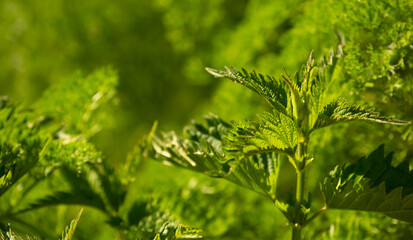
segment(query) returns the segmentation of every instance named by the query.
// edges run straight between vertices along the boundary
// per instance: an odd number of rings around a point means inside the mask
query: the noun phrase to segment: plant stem
[[[306,160],[304,156],[306,155],[306,147],[307,143],[305,138],[303,138],[303,140],[299,142],[297,149],[297,151],[296,158],[298,162],[296,172],[297,170],[297,181],[296,196],[297,204],[301,204],[303,202],[304,198],[304,191],[305,177],[305,173],[304,169],[306,164],[305,160]]]
[[[309,223],[325,211],[327,210],[327,208],[325,205],[324,207],[313,214],[306,222],[302,227],[303,227]]]
[[[303,202],[304,194],[304,183],[305,175],[304,171],[299,170],[298,172],[297,170],[297,181],[296,192],[296,196],[297,204],[301,204]]]
[[[293,224],[292,235],[292,240],[301,240],[301,228],[298,226],[294,226]]]
[[[301,138],[302,134],[299,139],[300,139],[297,149],[296,156],[297,165],[296,169],[297,173],[296,199],[296,203],[298,207],[301,207],[304,201],[305,176],[305,171],[306,161],[305,157],[307,149],[307,143],[308,139],[304,137],[302,137]],[[301,240],[301,230],[302,226],[301,225],[297,223],[293,223],[292,230],[292,240]]]
[[[272,197],[274,202],[276,200],[277,192],[277,185],[279,174],[281,163],[282,162],[288,157],[282,154],[279,154],[277,159],[275,159],[274,163],[275,167],[274,165],[275,172],[274,172],[273,189],[273,195]]]

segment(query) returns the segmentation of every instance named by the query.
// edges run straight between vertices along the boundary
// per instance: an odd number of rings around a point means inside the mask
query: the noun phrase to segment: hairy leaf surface
[[[278,113],[274,111],[273,115],[267,112],[258,115],[259,122],[246,121],[237,123],[234,124],[234,129],[228,130],[228,136],[226,136],[226,141],[230,144],[226,144],[225,149],[229,154],[240,158],[267,152],[275,152],[284,153],[288,155],[292,154],[294,147],[298,144],[297,135],[297,129],[293,120],[285,115]]]

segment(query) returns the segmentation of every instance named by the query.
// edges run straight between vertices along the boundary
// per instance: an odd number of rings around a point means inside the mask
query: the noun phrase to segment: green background
[[[253,70],[279,77],[285,67],[287,72],[294,73],[304,63],[313,50],[316,60],[341,43],[337,35],[343,36],[346,43],[342,77],[333,90],[334,96],[344,96],[353,102],[371,105],[384,114],[408,121],[413,120],[413,5],[412,1],[376,0],[367,1],[299,0],[210,0],[96,1],[58,1],[54,0],[32,1],[1,0],[0,8],[0,95],[8,95],[13,102],[22,102],[28,106],[39,99],[45,90],[62,82],[80,72],[87,75],[100,68],[110,66],[117,71],[119,78],[116,95],[111,106],[106,109],[109,113],[101,131],[90,139],[104,153],[111,166],[118,168],[142,136],[149,132],[153,123],[159,121],[158,131],[179,131],[194,118],[201,121],[204,114],[211,112],[228,121],[254,118],[256,114],[267,108],[264,102],[248,90],[225,80],[212,78],[203,68],[210,67],[222,69],[224,65]],[[239,187],[182,170],[164,166],[148,159],[143,159],[132,188],[137,198],[159,196],[163,206],[178,220],[186,224],[203,229],[205,236],[217,239],[260,239],[289,238],[288,229],[282,217],[270,203]],[[412,126],[396,127],[362,124],[330,128],[316,135],[310,146],[316,160],[308,177],[308,188],[316,193],[314,205],[321,204],[318,183],[338,163],[353,161],[370,152],[382,143],[386,143],[386,151],[396,151],[396,162],[411,161],[413,156]],[[356,213],[330,212],[307,229],[306,237],[314,239],[404,239],[412,236],[412,226],[385,218]],[[113,239],[116,233],[109,229],[93,209],[85,211],[80,221],[76,235],[80,239]],[[58,208],[57,212],[43,210],[42,227],[59,233],[76,210]],[[281,174],[284,192],[288,192],[293,185],[292,168]],[[54,219],[60,219],[58,224],[53,224]]]

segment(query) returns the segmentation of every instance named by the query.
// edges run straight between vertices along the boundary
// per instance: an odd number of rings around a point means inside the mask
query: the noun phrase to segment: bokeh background
[[[372,105],[385,114],[409,121],[413,120],[413,3],[408,0],[353,0],[345,1],[323,0],[197,0],[186,0],[62,1],[51,0],[35,1],[1,0],[0,8],[0,95],[8,95],[13,102],[21,102],[29,105],[41,97],[45,90],[80,72],[87,75],[100,68],[110,66],[118,72],[119,80],[115,100],[111,106],[106,124],[91,140],[106,156],[112,167],[121,166],[127,155],[144,135],[148,133],[155,121],[159,121],[158,131],[180,131],[192,119],[202,120],[202,116],[211,112],[227,120],[254,119],[255,114],[267,108],[264,102],[251,92],[228,81],[213,78],[205,71],[205,67],[222,68],[226,65],[249,69],[279,77],[283,66],[289,74],[297,71],[313,50],[316,60],[345,41],[345,53],[340,81],[336,83],[333,94],[346,97],[353,102]],[[272,205],[254,194],[236,186],[182,170],[164,166],[149,159],[143,159],[133,187],[137,197],[160,196],[163,207],[183,223],[204,229],[205,236],[215,239],[261,239],[288,238],[288,229],[281,215],[275,211]],[[386,151],[396,151],[396,163],[413,160],[413,143],[411,126],[401,127],[356,124],[350,126],[334,127],[316,135],[310,147],[316,160],[308,177],[308,188],[316,193],[315,206],[320,196],[318,183],[336,164],[355,160],[372,151],[382,143],[386,143]],[[310,239],[380,239],[412,237],[412,226],[380,217],[376,218],[366,214],[333,212],[320,218],[306,235]],[[100,220],[92,210],[79,222],[78,239],[114,239],[115,233],[104,225],[92,226],[92,222]],[[280,175],[285,183],[280,189],[287,193],[295,181],[290,177],[291,169],[287,169]],[[43,223],[46,230],[51,221]]]

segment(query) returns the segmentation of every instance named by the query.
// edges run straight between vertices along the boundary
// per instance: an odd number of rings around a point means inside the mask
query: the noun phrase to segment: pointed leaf
[[[381,123],[387,123],[397,125],[405,125],[410,123],[405,121],[395,119],[388,117],[381,116],[380,113],[374,111],[374,108],[370,108],[365,106],[350,105],[345,99],[341,98],[332,102],[323,108],[323,109],[319,114],[315,122],[312,130],[318,129],[342,122],[355,121],[367,121]]]
[[[238,158],[248,157],[256,154],[268,152],[276,152],[291,155],[295,146],[296,146],[298,141],[297,137],[298,135],[295,123],[292,119],[282,114],[280,114],[274,111],[273,115],[267,112],[258,115],[259,122],[246,121],[238,123],[235,123],[234,129],[228,130],[228,136],[226,136],[225,146],[224,149],[228,152],[229,156],[234,156]]]
[[[182,138],[173,133],[164,134],[164,138],[153,137],[153,147],[156,153],[154,157],[168,165],[173,165],[203,173],[212,177],[224,178],[239,185],[255,191],[271,199],[274,199],[275,180],[278,164],[278,155],[270,153],[255,153],[248,156],[242,154],[240,158],[235,158],[234,156],[228,157],[222,148],[222,143],[223,137],[227,135],[227,129],[231,126],[214,116],[207,116],[207,126],[194,122],[192,127],[186,127],[186,138]]]
[[[70,225],[66,227],[64,232],[62,234],[62,240],[71,240],[73,238],[74,232],[76,228],[78,222],[83,211],[83,208],[82,208],[75,219],[71,221]]]
[[[280,81],[272,77],[268,76],[264,77],[264,75],[256,73],[255,71],[249,73],[245,70],[239,71],[235,68],[227,68],[226,66],[226,71],[222,71],[209,68],[205,68],[209,73],[216,77],[225,77],[248,88],[252,90],[258,94],[262,97],[274,108],[279,112],[287,115],[287,109],[290,103],[289,98],[289,91],[286,85]]]
[[[326,178],[321,186],[326,202],[327,207],[332,209],[355,210],[382,213],[393,218],[399,219],[404,221],[413,222],[413,171],[409,172],[409,168],[407,164],[402,164],[397,167],[391,166],[392,154],[385,156],[384,151],[384,147],[381,146],[367,157],[362,158],[352,165],[345,167],[338,167]]]
[[[34,141],[30,142],[26,142],[16,143],[15,145],[5,144],[7,143],[1,144],[0,142],[0,196],[2,195],[13,185],[30,170],[35,166],[41,156],[42,147],[40,141]]]

